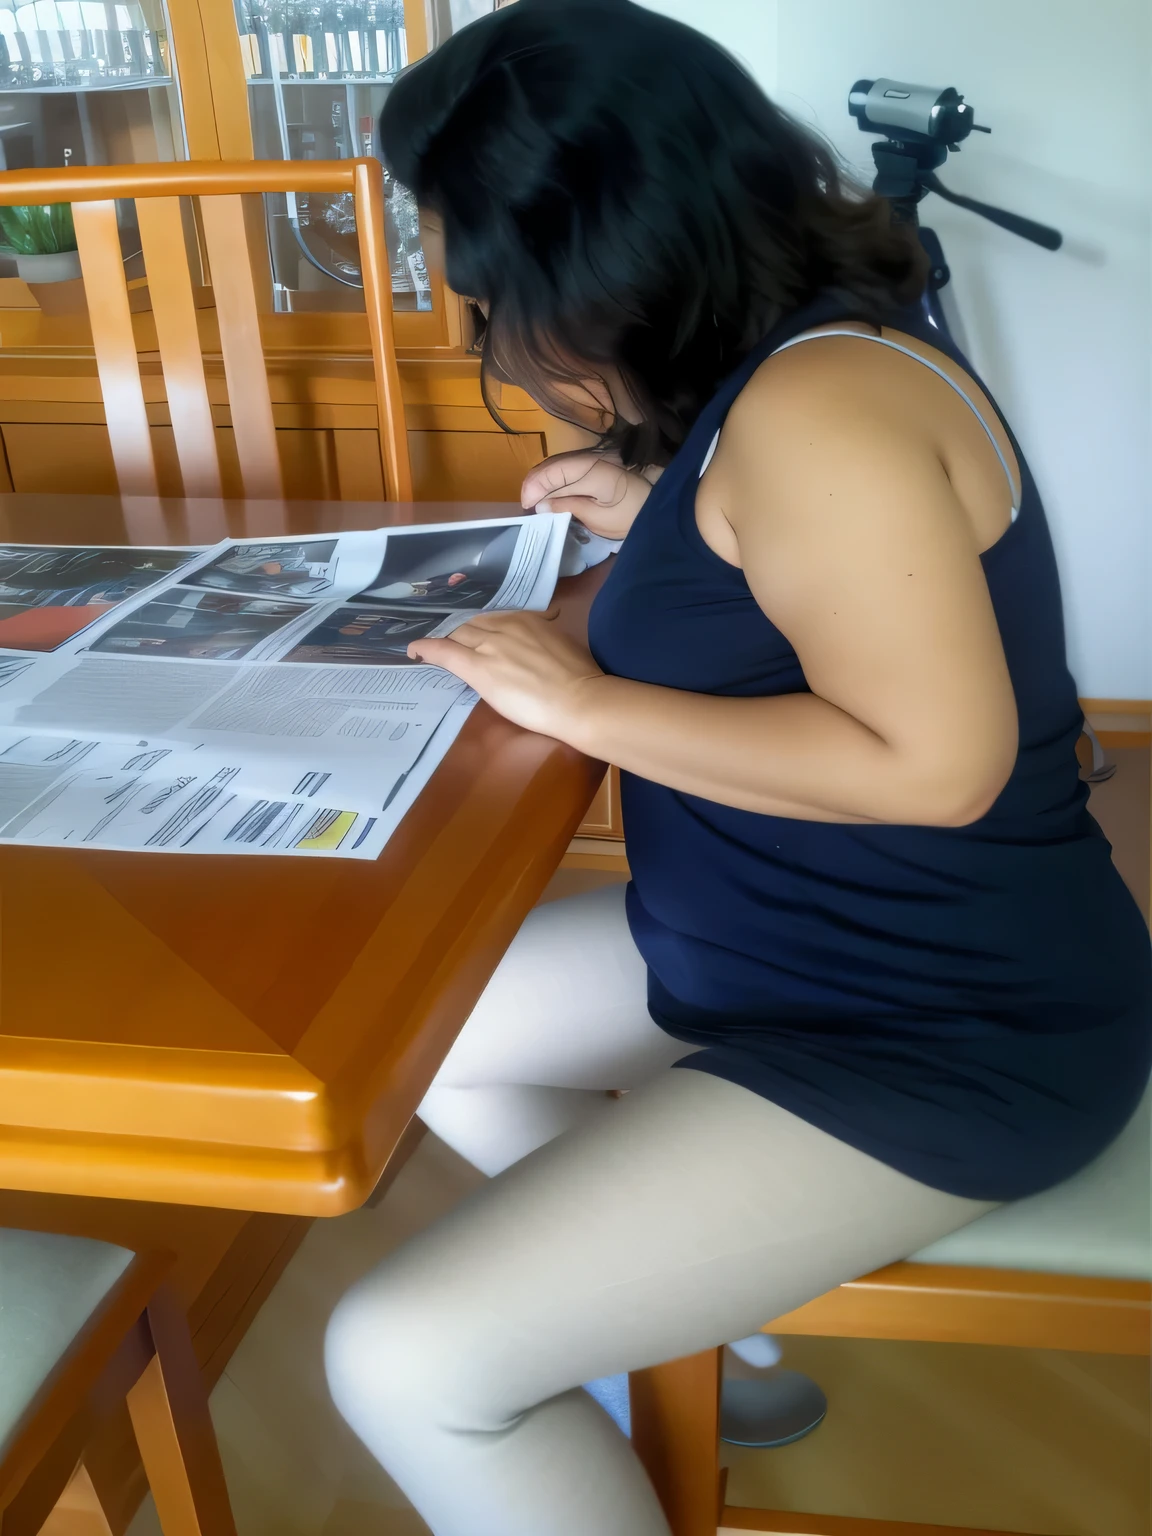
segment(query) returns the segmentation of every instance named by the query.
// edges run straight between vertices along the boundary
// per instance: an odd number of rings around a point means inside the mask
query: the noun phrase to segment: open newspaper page
[[[476,697],[449,673],[409,661],[406,648],[416,638],[446,634],[481,610],[546,607],[553,593],[569,519],[542,515],[479,522],[224,543],[206,551],[0,547],[0,841],[118,849],[375,857],[458,733]]]

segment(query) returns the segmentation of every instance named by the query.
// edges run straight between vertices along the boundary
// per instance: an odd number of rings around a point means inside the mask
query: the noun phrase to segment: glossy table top
[[[555,869],[597,788],[604,768],[550,739],[523,732],[480,705],[378,861],[124,854],[88,849],[0,847],[0,1187],[308,1215],[337,1214],[357,1207],[370,1191],[500,955]],[[435,504],[210,502],[105,497],[0,495],[0,540],[51,543],[201,544],[229,536],[292,534],[518,513],[520,509],[488,503]],[[579,631],[605,568],[560,584],[561,621]]]

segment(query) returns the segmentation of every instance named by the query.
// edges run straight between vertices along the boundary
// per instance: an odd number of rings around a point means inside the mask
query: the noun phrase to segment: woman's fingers
[[[448,636],[413,641],[407,651],[412,660],[442,667],[472,688],[502,715],[525,728],[564,739],[565,723],[571,714],[576,690],[589,678],[600,674],[591,655],[547,622],[560,611],[555,608],[547,614],[510,612],[475,615]]]
[[[464,644],[451,637],[440,637],[412,642],[407,649],[410,660],[440,667],[452,673],[471,686],[477,668],[476,647]]]
[[[595,526],[597,510],[603,510],[602,504],[589,496],[566,495],[560,496],[550,496],[540,509],[562,514],[568,513],[581,522],[592,532],[598,531]]]
[[[530,471],[523,481],[521,503],[524,508],[531,508],[585,474],[593,462],[595,456],[587,452],[573,455],[562,455],[546,460]]]
[[[443,657],[451,658],[454,649],[478,650],[502,631],[506,632],[509,626],[500,622],[517,616],[501,614],[484,615],[480,614],[460,625],[447,636],[433,637],[412,642],[408,648],[408,655],[438,665],[444,665]]]
[[[621,466],[593,453],[579,453],[545,461],[527,476],[522,487],[522,507],[533,507],[546,500],[553,505],[556,495],[585,496],[601,504],[611,506],[623,498],[627,485],[626,473]]]
[[[408,648],[408,658],[444,668],[469,681],[461,667],[469,665],[463,661],[461,653],[495,655],[519,634],[522,638],[540,623],[552,623],[559,615],[559,607],[555,605],[545,613],[503,612],[478,614],[446,636],[413,641]]]
[[[554,604],[546,611],[504,610],[478,613],[451,633],[453,638],[469,630],[507,631],[532,627],[541,622],[552,622],[560,615],[559,605]]]

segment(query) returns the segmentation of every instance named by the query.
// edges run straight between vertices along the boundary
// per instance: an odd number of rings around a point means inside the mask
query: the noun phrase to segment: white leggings
[[[644,968],[627,931],[620,886],[537,907],[526,921],[447,1058],[420,1111],[428,1126],[493,1179],[469,1200],[385,1260],[340,1300],[329,1327],[325,1358],[336,1406],[438,1536],[669,1536],[669,1527],[628,1441],[580,1385],[588,1380],[685,1356],[736,1338],[845,1281],[905,1256],[991,1208],[926,1187],[839,1141],[752,1092],[702,1072],[667,1069],[689,1050],[660,1031],[646,1013]],[[605,1089],[635,1090],[611,1100]]]

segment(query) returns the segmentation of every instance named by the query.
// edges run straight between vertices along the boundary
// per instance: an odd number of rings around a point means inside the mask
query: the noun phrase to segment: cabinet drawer
[[[416,500],[518,502],[524,474],[544,456],[544,439],[539,431],[512,436],[499,432],[414,430],[408,432]],[[99,421],[6,421],[2,425],[3,446],[12,483],[1,487],[22,492],[116,494],[117,481],[106,427]],[[354,426],[278,427],[277,436],[285,483],[293,498],[370,501],[384,498],[377,431]],[[153,425],[151,431],[161,495],[181,495],[181,481],[171,426]],[[216,435],[225,495],[237,497],[243,493],[231,426],[217,426]]]
[[[408,436],[416,500],[475,500],[519,503],[523,476],[545,456],[543,439],[539,431],[510,436],[498,431],[409,430]]]

